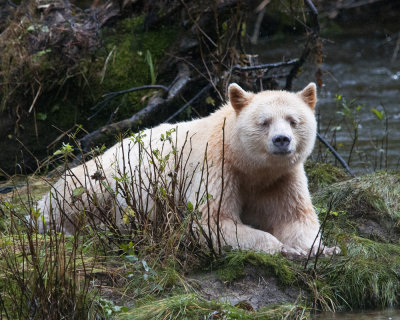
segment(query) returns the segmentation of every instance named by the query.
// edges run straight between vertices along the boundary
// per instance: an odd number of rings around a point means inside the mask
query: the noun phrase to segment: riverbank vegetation
[[[343,31],[349,19],[345,0],[333,7],[330,1],[322,2],[316,13],[312,2],[272,1],[214,1],[214,6],[204,6],[199,1],[190,6],[184,1],[154,1],[147,5],[141,1],[73,3],[65,7],[51,1],[34,3],[27,1],[8,2],[8,24],[0,24],[0,87],[1,99],[0,135],[4,138],[0,160],[2,184],[0,198],[0,315],[7,319],[306,319],[315,312],[370,308],[398,307],[400,302],[400,187],[400,174],[388,165],[389,116],[384,109],[367,110],[384,129],[382,135],[371,138],[377,154],[367,155],[357,151],[359,113],[366,109],[351,101],[351,97],[337,97],[339,117],[322,135],[337,150],[342,151],[335,138],[340,130],[353,138],[343,158],[350,166],[355,157],[361,158],[370,173],[353,177],[338,165],[337,159],[318,141],[316,151],[306,166],[313,201],[322,224],[322,232],[325,244],[341,246],[341,255],[300,259],[213,247],[192,228],[198,219],[197,204],[184,202],[183,197],[175,197],[181,188],[164,185],[161,178],[153,181],[153,197],[159,205],[159,218],[151,221],[141,206],[124,210],[123,221],[129,232],[117,226],[109,214],[102,221],[90,216],[72,236],[53,231],[38,233],[36,203],[62,173],[72,166],[104,151],[105,147],[126,135],[140,144],[140,135],[128,133],[167,120],[185,119],[205,115],[220,105],[228,82],[237,82],[247,89],[256,91],[269,88],[290,88],[297,75],[311,62],[318,85],[323,85],[323,54],[320,30],[324,36]],[[246,55],[246,45],[257,40],[256,27],[260,36],[283,37],[289,33],[296,33],[303,38],[301,56],[281,61],[258,61],[255,55]],[[128,198],[132,190],[123,172],[117,179],[122,193]],[[96,180],[113,199],[117,196],[99,172]],[[160,170],[166,160],[151,152],[151,161]],[[79,202],[86,190],[74,190],[73,198]],[[93,206],[106,211],[107,205],[93,198]],[[380,8],[387,6],[397,12],[398,7],[383,0]],[[143,90],[122,91],[143,86]],[[258,27],[254,17],[262,20]],[[378,10],[373,4],[368,10]]]
[[[45,317],[57,317],[91,319],[131,318],[150,319],[216,317],[231,319],[279,319],[284,318],[305,319],[318,310],[334,311],[375,307],[380,308],[397,306],[400,292],[400,251],[398,225],[400,203],[399,174],[395,172],[379,172],[354,178],[327,164],[307,163],[310,177],[317,172],[321,180],[312,180],[313,197],[320,219],[325,244],[341,246],[341,254],[330,257],[291,259],[283,256],[213,247],[201,243],[199,235],[191,226],[197,222],[197,204],[172,201],[180,198],[167,186],[158,185],[151,197],[160,204],[157,215],[160,219],[150,220],[136,207],[124,210],[123,221],[129,231],[125,234],[106,218],[100,222],[87,211],[85,223],[71,236],[51,230],[43,234],[39,233],[35,221],[40,214],[35,208],[35,202],[49,187],[49,182],[42,178],[26,177],[25,186],[1,198],[1,241],[0,286],[2,291],[1,306],[3,314],[8,318]],[[129,198],[129,190],[122,191],[126,182],[121,175],[119,193]],[[74,190],[74,197],[79,202],[80,190]],[[106,180],[104,192],[108,192]],[[329,175],[329,185],[325,185]]]

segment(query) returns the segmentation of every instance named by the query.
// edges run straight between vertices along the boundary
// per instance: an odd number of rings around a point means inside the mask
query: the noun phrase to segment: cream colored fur
[[[144,147],[154,149],[163,146],[163,154],[169,153],[172,145],[160,142],[160,136],[168,130],[177,129],[172,138],[188,160],[186,170],[188,174],[193,174],[193,181],[186,195],[188,201],[195,203],[200,186],[201,195],[205,193],[205,178],[200,169],[204,164],[205,152],[208,165],[208,193],[212,195],[212,199],[200,207],[202,214],[201,222],[206,231],[210,226],[214,242],[216,242],[217,218],[220,222],[221,238],[222,244],[229,245],[235,248],[248,249],[273,253],[278,252],[306,255],[316,241],[311,253],[316,254],[319,241],[319,222],[310,199],[303,163],[312,151],[316,135],[316,123],[314,115],[316,100],[316,84],[309,84],[302,92],[292,93],[284,91],[266,91],[256,94],[243,91],[236,83],[229,86],[230,101],[217,111],[206,118],[174,124],[163,124],[155,128],[144,131]],[[73,169],[70,176],[59,180],[53,187],[52,191],[41,200],[38,205],[47,224],[53,224],[49,220],[51,206],[57,226],[62,219],[55,202],[60,203],[69,216],[73,216],[77,209],[71,205],[72,200],[69,194],[82,184],[92,192],[99,194],[103,192],[101,183],[90,178],[98,169],[100,162],[105,171],[105,175],[111,187],[115,189],[115,182],[112,178],[118,168],[122,171],[124,166],[137,167],[139,161],[137,149],[129,138],[113,147],[99,157]],[[272,138],[282,134],[291,139],[285,154],[278,154]],[[73,225],[67,221],[61,229],[66,232],[73,232]],[[338,248],[325,248],[323,253],[330,254],[338,252]],[[116,199],[121,207],[126,206],[125,200],[119,194]],[[116,210],[116,223],[121,223],[120,213]],[[221,190],[223,199],[220,204]],[[186,147],[182,147],[186,140]]]

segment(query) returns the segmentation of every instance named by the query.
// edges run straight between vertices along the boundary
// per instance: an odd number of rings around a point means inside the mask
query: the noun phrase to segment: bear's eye
[[[291,118],[287,119],[287,120],[294,129],[296,127],[298,123],[295,119]]]
[[[271,122],[271,119],[265,119],[262,123],[263,126],[266,127],[270,126]]]

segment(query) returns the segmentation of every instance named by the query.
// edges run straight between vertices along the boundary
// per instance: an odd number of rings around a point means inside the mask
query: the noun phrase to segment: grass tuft
[[[400,247],[396,245],[375,242],[367,239],[354,236],[348,244],[346,256],[340,258],[334,263],[327,265],[326,273],[327,277],[327,282],[334,288],[336,295],[352,308],[389,307],[398,305],[398,297],[400,293]]]
[[[196,294],[189,294],[177,295],[156,301],[149,302],[137,307],[126,313],[122,314],[120,319],[134,319],[139,320],[162,319],[243,319],[263,319],[267,320],[284,319],[307,319],[309,315],[307,309],[301,306],[288,304],[277,306],[271,306],[260,310],[256,312],[252,311],[247,311],[228,304],[210,301],[205,300]]]
[[[245,275],[245,271],[244,269],[246,265],[252,265],[258,267],[267,274],[276,277],[280,284],[287,286],[295,284],[296,278],[295,274],[293,271],[293,267],[290,261],[280,255],[271,255],[260,252],[246,251],[239,251],[235,250],[229,252],[219,260],[218,276],[221,280],[230,282]]]

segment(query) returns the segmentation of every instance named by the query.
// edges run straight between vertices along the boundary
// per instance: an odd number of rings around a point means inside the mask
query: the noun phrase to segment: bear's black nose
[[[275,146],[281,150],[286,150],[288,147],[291,141],[291,139],[289,136],[283,135],[277,135],[272,138],[272,141],[274,145]]]

